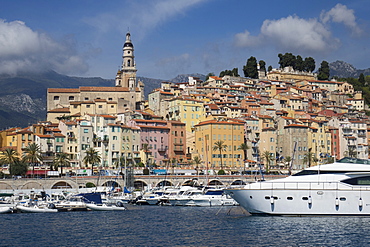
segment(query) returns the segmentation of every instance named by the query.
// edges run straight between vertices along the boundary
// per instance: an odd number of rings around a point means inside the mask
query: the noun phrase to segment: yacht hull
[[[276,190],[240,189],[230,189],[225,192],[232,197],[245,209],[252,214],[279,215],[293,215],[297,216],[312,215],[319,215],[323,216],[328,215],[337,215],[370,216],[370,191],[338,190]]]

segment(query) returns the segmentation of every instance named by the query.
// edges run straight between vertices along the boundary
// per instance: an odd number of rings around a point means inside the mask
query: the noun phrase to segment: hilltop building
[[[85,114],[107,114],[116,115],[123,112],[133,110],[142,109],[144,98],[144,84],[140,81],[137,80],[136,73],[137,72],[134,54],[134,47],[131,41],[131,36],[128,31],[123,48],[123,61],[121,67],[117,73],[115,80],[115,87],[90,87],[68,88],[49,88],[47,92],[47,120],[55,123],[62,118],[75,118]]]

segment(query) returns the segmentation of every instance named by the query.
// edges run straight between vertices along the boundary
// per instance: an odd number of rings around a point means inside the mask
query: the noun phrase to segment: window
[[[90,108],[90,105],[86,105],[86,108]]]
[[[59,96],[54,96],[54,100],[59,100],[60,99]]]
[[[70,100],[74,100],[74,96],[69,96],[69,100],[72,101]]]
[[[102,108],[102,105],[98,105],[98,108]]]
[[[89,133],[89,130],[87,129],[82,130],[85,132],[83,133]]]

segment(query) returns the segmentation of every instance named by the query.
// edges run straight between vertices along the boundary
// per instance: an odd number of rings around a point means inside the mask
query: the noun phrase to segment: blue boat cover
[[[99,193],[93,192],[91,193],[83,193],[76,195],[78,196],[82,196],[83,200],[88,203],[91,203],[92,202],[96,204],[102,204],[101,194]]]

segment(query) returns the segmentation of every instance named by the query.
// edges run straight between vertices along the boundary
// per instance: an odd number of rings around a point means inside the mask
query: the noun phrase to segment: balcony
[[[167,148],[165,147],[160,147],[159,149],[158,147],[158,152],[166,152],[167,150]]]

